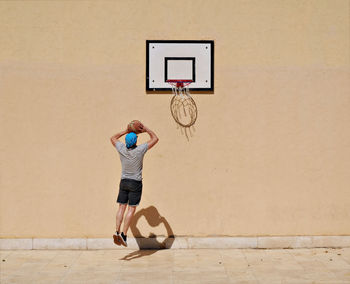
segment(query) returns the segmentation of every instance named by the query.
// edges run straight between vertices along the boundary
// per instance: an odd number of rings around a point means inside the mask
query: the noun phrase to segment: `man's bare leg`
[[[128,211],[126,216],[124,220],[124,224],[123,231],[121,231],[125,234],[123,235],[127,235],[127,232],[129,228],[132,218],[133,217],[136,210],[136,206],[129,206],[128,209]]]
[[[121,225],[124,215],[125,210],[127,206],[127,204],[120,204],[116,215],[116,231],[119,232],[120,232],[120,229]]]

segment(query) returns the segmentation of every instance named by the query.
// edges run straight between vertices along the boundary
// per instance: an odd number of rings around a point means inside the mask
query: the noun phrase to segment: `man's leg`
[[[136,207],[138,206],[129,206],[128,209],[128,211],[126,216],[124,220],[124,224],[123,231],[121,231],[125,234],[123,235],[127,235],[127,232],[129,228],[132,218],[133,217],[136,210]]]
[[[120,229],[121,225],[124,215],[124,214],[127,204],[119,204],[119,206],[116,216],[116,231],[119,232],[120,232]]]

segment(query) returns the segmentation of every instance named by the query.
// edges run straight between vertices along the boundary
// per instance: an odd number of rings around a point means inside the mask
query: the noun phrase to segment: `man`
[[[156,144],[159,140],[155,133],[147,127],[141,124],[141,131],[149,133],[150,140],[146,143],[137,146],[137,135],[133,132],[128,133],[128,130],[122,131],[111,137],[111,141],[114,146],[118,150],[122,166],[122,172],[117,201],[119,205],[118,211],[116,215],[116,231],[113,236],[114,242],[118,245],[122,244],[122,245],[127,246],[127,233],[133,216],[136,210],[137,205],[140,203],[142,192],[142,176],[143,160],[144,154]],[[129,205],[127,214],[124,220],[123,230],[120,232],[121,225],[127,205]],[[125,138],[125,145],[117,139],[127,134]]]

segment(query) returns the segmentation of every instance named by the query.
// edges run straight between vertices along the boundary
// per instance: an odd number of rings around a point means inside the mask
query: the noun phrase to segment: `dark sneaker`
[[[113,239],[115,244],[120,246],[121,245],[120,236],[119,232],[115,232],[113,236]]]
[[[122,245],[126,247],[127,247],[127,237],[123,232],[119,235],[119,239],[120,239]]]

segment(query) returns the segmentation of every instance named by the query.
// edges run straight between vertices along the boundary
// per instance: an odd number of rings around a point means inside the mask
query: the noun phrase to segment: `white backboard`
[[[186,40],[187,41],[173,40],[146,40],[146,91],[158,91],[171,90],[171,86],[165,81],[174,79],[183,80],[194,80],[189,86],[190,90],[199,91],[214,91],[214,41]]]

